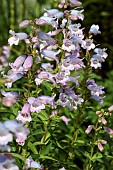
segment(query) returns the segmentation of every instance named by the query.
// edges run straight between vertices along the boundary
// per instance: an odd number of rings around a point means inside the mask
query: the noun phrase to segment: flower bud
[[[102,116],[101,122],[103,122],[101,123],[105,125],[106,124],[107,124],[106,118],[105,120]]]
[[[113,111],[113,105],[108,108],[109,112]]]
[[[98,149],[102,152],[104,148],[103,147],[101,143],[98,143]]]
[[[26,71],[30,70],[32,66],[33,62],[33,60],[32,56],[28,56],[25,61],[23,65],[23,66],[25,70]]]
[[[65,116],[61,116],[61,118],[66,124],[67,126],[68,122],[72,119],[70,119]]]
[[[26,20],[22,21],[19,25],[20,28],[25,28],[29,25],[30,21],[31,20]]]
[[[58,6],[59,8],[63,8],[64,5],[65,4],[61,2]]]
[[[85,131],[86,134],[89,134],[91,131],[93,127],[93,125],[89,125],[87,129]]]
[[[25,61],[26,57],[26,55],[21,55],[23,56],[19,56],[15,61],[13,64],[13,67],[18,69],[23,63]]]
[[[107,127],[104,127],[104,130],[111,135],[113,135],[113,130]]]
[[[22,109],[22,113],[26,113],[30,112],[30,104],[26,103],[26,105],[25,103]]]
[[[100,141],[103,143],[101,144],[107,144],[107,141],[105,140]]]

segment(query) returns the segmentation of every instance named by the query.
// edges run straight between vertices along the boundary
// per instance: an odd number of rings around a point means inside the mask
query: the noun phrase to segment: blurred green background
[[[105,86],[106,96],[107,96],[105,100],[105,106],[109,106],[109,105],[113,104],[113,52],[113,0],[81,0],[82,4],[83,3],[85,19],[82,24],[83,27],[85,27],[85,30],[88,31],[91,25],[94,24],[98,24],[102,33],[103,34],[95,36],[96,43],[99,44],[101,48],[107,48],[107,53],[108,51],[109,56],[106,61],[102,66],[102,69],[97,71],[93,71],[96,72],[98,76],[96,76],[97,81],[104,86]],[[48,9],[52,8],[56,8],[57,0],[5,0],[0,0],[0,8],[1,6],[0,13],[0,47],[4,46],[2,45],[7,45],[7,40],[9,37],[9,33],[8,33],[10,29],[17,31],[15,32],[20,32],[19,24],[22,20],[29,19],[34,19],[39,17],[43,14],[44,8]]]

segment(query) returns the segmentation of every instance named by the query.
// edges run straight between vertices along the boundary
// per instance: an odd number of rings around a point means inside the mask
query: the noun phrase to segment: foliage
[[[113,110],[112,83],[111,79],[113,72],[105,73],[100,73],[100,68],[104,69],[103,65],[108,55],[104,45],[111,49],[109,42],[101,44],[100,37],[107,38],[104,31],[101,35],[103,22],[101,20],[100,29],[98,25],[100,17],[106,17],[110,15],[110,12],[101,12],[95,15],[95,21],[90,19],[88,21],[87,17],[92,11],[97,10],[95,4],[101,4],[103,8],[105,2],[93,0],[83,2],[83,6],[87,12],[83,12],[82,2],[74,0],[67,0],[60,2],[55,1],[53,8],[49,10],[45,9],[41,17],[37,17],[42,11],[41,7],[35,15],[36,9],[32,16],[25,13],[25,8],[29,9],[28,12],[34,9],[28,8],[27,3],[23,0],[20,4],[22,11],[20,18],[16,17],[19,12],[17,1],[2,1],[2,11],[6,4],[9,8],[5,17],[7,25],[11,36],[7,41],[11,47],[5,46],[2,47],[0,59],[1,61],[0,73],[1,77],[0,82],[1,89],[0,100],[0,120],[0,169],[3,170],[9,169],[16,170],[38,169],[43,170],[85,170],[112,169],[112,164],[113,155],[112,151],[113,131],[112,121],[113,117],[111,113]],[[108,60],[109,71],[112,65]],[[20,30],[18,33],[17,24],[19,24]],[[106,75],[104,82],[101,78]],[[110,1],[108,7],[113,4]],[[83,15],[86,14],[85,21]],[[4,38],[9,38],[6,34]],[[35,2],[37,5],[36,10],[39,4]],[[44,5],[45,1],[41,1]],[[90,5],[91,11],[88,8]],[[105,93],[104,86],[106,87]],[[15,157],[15,163],[13,159]],[[36,17],[36,19],[31,19]]]

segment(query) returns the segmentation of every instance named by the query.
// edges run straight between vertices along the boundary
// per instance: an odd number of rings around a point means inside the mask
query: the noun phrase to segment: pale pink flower
[[[102,32],[100,31],[99,30],[99,26],[94,24],[93,24],[90,29],[89,32],[94,34],[95,35],[100,34]]]
[[[57,73],[55,77],[56,78],[56,82],[62,84],[62,85],[66,85],[69,80],[69,76],[66,74],[69,72],[65,72],[63,71],[58,73]]]
[[[43,9],[47,12],[43,14],[46,16],[52,16],[58,13],[60,11],[57,9],[48,9],[50,10],[45,9]]]
[[[36,24],[41,26],[45,24],[46,24],[46,20],[39,18],[40,19],[36,19],[35,22]]]
[[[105,118],[103,116],[101,119],[102,124],[105,124],[103,125],[107,124],[107,122]]]
[[[70,3],[72,7],[76,6],[77,7],[81,6],[82,4],[80,1],[76,0],[69,0]]]
[[[27,140],[27,135],[30,133],[28,129],[22,125],[18,130],[17,128],[15,133],[16,139],[16,141],[18,144],[23,146],[25,143],[26,138]]]
[[[105,140],[101,140],[102,145],[103,144],[107,144],[107,141]]]
[[[104,130],[111,135],[113,135],[113,130],[107,127],[104,127]]]
[[[104,51],[108,50],[106,48],[100,49],[102,48],[96,48],[95,47],[94,52],[98,54],[96,55],[100,55],[103,62],[107,57],[109,55]]]
[[[22,21],[19,25],[20,28],[25,28],[29,25],[30,21],[31,20],[26,20]]]
[[[3,97],[2,103],[6,106],[9,107],[13,105],[15,103],[16,103],[18,95],[19,96],[17,92],[9,92],[1,91],[1,94],[6,97]]]
[[[113,111],[113,105],[109,107],[108,110],[109,112]]]
[[[30,115],[30,104],[26,103],[26,105],[25,103],[21,111],[18,111],[18,117],[17,115],[16,120],[21,121],[23,124],[27,122],[30,122],[32,119]]]
[[[82,41],[82,43],[81,47],[84,49],[90,50],[95,48],[95,43],[94,45],[93,40],[89,39],[84,40],[86,41]]]
[[[5,127],[3,123],[0,123],[0,145],[7,145],[9,141],[10,143],[13,139],[13,136],[6,127]]]
[[[39,32],[41,33],[38,33],[38,37],[40,41],[44,43],[45,41],[47,46],[48,43],[48,45],[52,45],[56,44],[56,40],[49,35],[49,34],[43,32]]]
[[[68,122],[72,119],[70,119],[65,116],[61,116],[61,118],[66,124],[67,126]]]
[[[54,84],[55,87],[56,83],[54,79],[55,75],[45,71],[41,71],[37,76],[35,79],[36,85],[37,85],[41,84],[43,80],[50,81]]]
[[[40,169],[41,167],[41,165],[37,162],[35,161],[31,158],[27,158],[26,161],[26,163],[24,167],[22,168],[26,170],[30,168],[35,168],[38,169],[36,168]]]
[[[93,128],[94,126],[93,125],[89,125],[87,129],[85,131],[86,134],[89,134]]]
[[[46,13],[43,13],[45,14],[43,15],[48,17],[60,19],[64,14],[65,13],[61,12],[57,9],[51,9],[49,10],[45,9]]]
[[[67,170],[63,167],[58,170]]]
[[[70,71],[73,70],[74,70],[74,66],[71,61],[71,58],[68,57],[62,60],[61,71],[64,72],[65,72],[69,75],[70,75]]]
[[[72,41],[68,39],[64,39],[63,42],[62,49],[67,51],[70,52],[75,50],[75,46],[76,45],[72,44]]]
[[[50,117],[53,117],[58,114],[58,110],[54,110],[53,112],[52,110],[52,113]]]
[[[23,77],[24,76],[20,73],[15,73],[17,74],[12,74],[5,77],[10,80],[9,82],[5,83],[5,86],[7,86],[7,88],[11,88],[12,87],[12,83],[13,83],[19,79]]]
[[[43,95],[38,97],[39,100],[42,100],[43,103],[48,104],[49,104],[54,107],[55,106],[54,103],[54,99],[56,95],[56,94],[51,97],[49,96],[45,96]]]
[[[31,69],[33,62],[33,57],[32,56],[28,56],[25,60],[23,66],[24,70],[27,71]]]
[[[18,45],[20,39],[21,40],[28,38],[28,35],[27,34],[22,32],[23,33],[15,33],[15,32],[11,30],[10,29],[9,33],[14,36],[10,38],[9,37],[8,42],[10,45],[11,47],[14,43],[14,45]]]
[[[22,67],[22,65],[24,62],[26,58],[26,55],[22,55],[17,58],[16,59],[14,62],[15,63],[10,63],[8,64],[12,67],[11,68],[17,71],[18,70],[21,65]]]
[[[27,140],[27,135],[29,134],[29,130],[25,127],[24,128],[23,124],[16,122],[18,121],[12,120],[8,120],[4,122],[4,126],[16,136],[16,142],[21,145],[23,146],[25,142],[26,138]]]
[[[2,152],[7,151],[7,152],[11,152],[11,147],[8,145],[0,145],[0,149]]]
[[[103,147],[101,143],[98,143],[97,145],[99,150],[102,152],[104,148]]]
[[[84,20],[84,15],[81,13],[85,10],[80,10],[80,11],[73,9],[75,10],[71,10],[70,19],[74,20],[78,20],[79,19]]]
[[[37,112],[37,113],[41,112],[41,110],[45,109],[45,106],[46,102],[45,102],[40,99],[32,97],[30,97],[29,99],[28,97],[28,102],[30,105],[30,111],[33,112]]]
[[[45,58],[50,61],[54,61],[54,59],[57,63],[58,65],[59,61],[57,55],[62,51],[60,50],[56,51],[50,50],[43,50],[41,53],[44,57]]]
[[[90,60],[91,64],[91,68],[92,67],[96,68],[94,69],[101,68],[102,64],[101,66],[101,60],[102,62],[101,57],[101,56],[96,54],[92,56]]]
[[[56,105],[61,105],[62,107],[66,107],[66,106],[70,108],[71,106],[70,100],[68,99],[68,95],[67,95],[64,93],[60,93],[59,99],[58,99],[56,103],[58,104]]]
[[[47,71],[53,71],[53,65],[52,65],[49,63],[42,63],[41,66],[43,68]]]
[[[19,170],[18,166],[14,164],[14,160],[12,159],[10,158],[12,158],[11,154],[2,154],[4,153],[0,154],[0,170]]]

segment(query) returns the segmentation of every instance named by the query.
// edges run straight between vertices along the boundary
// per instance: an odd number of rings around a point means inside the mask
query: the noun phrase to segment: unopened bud
[[[106,124],[107,124],[106,118],[105,120],[102,116],[101,122],[105,125]]]
[[[30,70],[32,66],[33,62],[33,60],[32,56],[28,56],[25,61],[23,65],[23,66],[25,70],[26,71]]]
[[[26,20],[22,21],[19,25],[20,28],[25,28],[29,25],[30,21],[31,20]]]
[[[106,140],[102,140],[101,143],[103,144],[107,144],[107,141]]]
[[[113,105],[108,108],[109,112],[113,111]]]
[[[64,4],[65,3],[61,3],[57,6],[60,8],[63,8]]]
[[[93,125],[89,125],[87,129],[85,131],[86,134],[89,134],[91,131],[93,127]]]
[[[103,147],[101,143],[98,143],[98,149],[102,152],[104,148]]]
[[[101,111],[96,111],[96,114],[99,115],[101,114]]]

